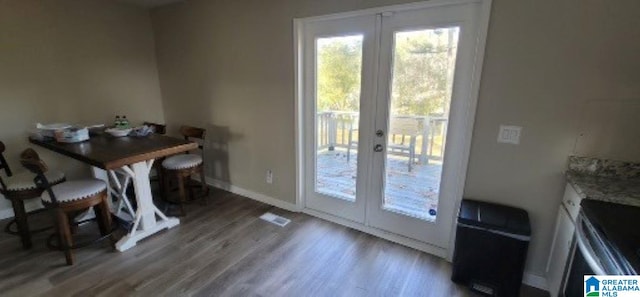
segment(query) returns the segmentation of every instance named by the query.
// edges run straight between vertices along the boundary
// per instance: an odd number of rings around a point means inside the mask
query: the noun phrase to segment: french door
[[[302,193],[306,208],[369,227],[396,234],[446,249],[449,242],[456,203],[461,199],[475,105],[474,86],[483,44],[478,37],[482,33],[480,22],[482,2],[467,1],[410,9],[392,9],[377,13],[305,19],[300,26],[302,107]]]

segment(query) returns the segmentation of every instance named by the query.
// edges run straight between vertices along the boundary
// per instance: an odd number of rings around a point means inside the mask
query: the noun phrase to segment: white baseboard
[[[525,272],[523,276],[523,284],[539,289],[546,291],[548,291],[548,286],[547,281],[545,277],[534,274],[527,272]]]
[[[294,204],[259,193],[229,184],[230,183],[218,180],[208,177],[206,177],[205,180],[208,185],[225,190],[238,195],[245,197],[267,204],[286,210],[294,212],[300,212],[301,210]]]
[[[292,203],[287,202],[259,193],[229,184],[230,183],[206,177],[206,181],[208,185],[225,190],[238,195],[245,197],[289,211],[296,212],[301,212],[344,226],[385,239],[392,242],[406,246],[446,259],[446,250],[441,248],[418,241],[402,236],[367,226],[317,211],[305,208],[305,210]],[[525,272],[523,276],[523,284],[543,290],[548,291],[548,287],[546,278],[532,273]]]

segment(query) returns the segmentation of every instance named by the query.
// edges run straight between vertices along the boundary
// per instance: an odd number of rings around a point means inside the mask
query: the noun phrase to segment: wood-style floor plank
[[[303,296],[476,296],[450,281],[451,265],[445,261],[434,256],[386,241],[364,233],[300,213],[292,213],[220,190],[212,190],[210,203],[205,206],[195,203],[187,206],[187,217],[182,218],[178,227],[160,233],[139,243],[136,247],[122,253],[111,250],[105,243],[75,251],[77,260],[74,266],[65,266],[62,253],[48,250],[45,246],[46,233],[34,235],[34,248],[23,252],[18,238],[4,233],[0,235],[0,295],[7,296]],[[260,215],[268,211],[290,218],[292,222],[285,227],[280,227],[259,219]],[[530,297],[547,296],[545,292],[524,286],[521,296]],[[39,225],[47,224],[50,218],[44,213],[32,218]],[[80,228],[81,233],[95,230],[97,226],[87,225]]]

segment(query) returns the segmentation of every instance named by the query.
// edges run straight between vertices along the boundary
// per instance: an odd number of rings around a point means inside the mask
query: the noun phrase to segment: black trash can
[[[529,218],[526,211],[518,208],[467,199],[463,199],[458,215],[456,240],[453,261],[452,281],[466,285],[472,290],[485,295],[504,297],[514,297],[519,295],[531,232]]]

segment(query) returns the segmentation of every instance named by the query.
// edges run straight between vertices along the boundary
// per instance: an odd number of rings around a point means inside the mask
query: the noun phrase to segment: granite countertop
[[[571,184],[578,194],[583,198],[636,206],[640,207],[640,179],[623,179],[612,177],[603,177],[577,174],[570,172],[566,173],[568,183]]]
[[[583,198],[615,203],[640,207],[640,164],[636,163],[579,157],[569,157],[569,168],[566,173],[568,183],[572,185],[578,194]]]

